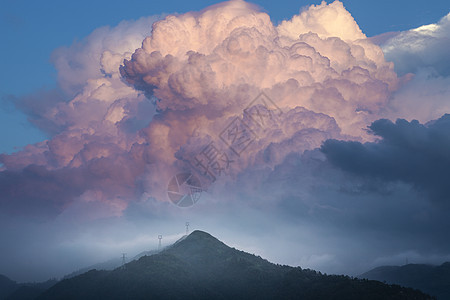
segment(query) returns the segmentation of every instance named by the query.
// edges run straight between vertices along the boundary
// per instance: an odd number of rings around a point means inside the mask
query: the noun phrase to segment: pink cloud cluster
[[[267,14],[258,11],[244,1],[231,1],[208,8],[202,12],[169,17],[153,24],[152,34],[143,41],[142,45],[121,68],[121,73],[125,80],[140,90],[159,99],[157,106],[161,117],[144,130],[148,135],[148,143],[161,143],[163,150],[153,153],[157,169],[167,170],[167,165],[179,165],[180,158],[188,161],[201,152],[200,148],[215,140],[233,119],[240,116],[249,103],[262,91],[286,113],[274,124],[270,124],[258,138],[257,146],[246,149],[245,157],[237,157],[230,174],[237,174],[249,166],[260,163],[266,149],[279,149],[278,158],[269,162],[274,165],[290,152],[299,152],[317,147],[326,138],[348,138],[362,140],[370,139],[364,128],[378,117],[387,103],[390,93],[397,88],[398,80],[391,63],[385,61],[381,49],[366,39],[353,19],[340,2],[312,6],[291,20],[274,27]]]
[[[117,208],[114,213],[119,214],[126,206],[127,201],[135,196],[135,178],[143,172],[143,165],[133,159],[133,145],[139,142],[139,129],[147,125],[154,113],[154,106],[146,97],[122,81],[118,70],[123,59],[129,58],[147,34],[150,26],[157,18],[151,17],[132,22],[123,22],[114,28],[103,27],[96,30],[84,40],[77,42],[70,47],[57,49],[51,57],[58,72],[58,79],[61,92],[41,92],[36,96],[27,96],[17,100],[17,105],[29,114],[32,122],[52,135],[51,139],[32,145],[28,145],[21,151],[8,155],[4,154],[0,156],[5,184],[1,201],[2,205],[9,206],[13,203],[21,202],[20,206],[32,208],[41,205],[44,212],[47,206],[49,212],[56,213],[66,209],[74,200],[107,202]]]
[[[317,148],[327,138],[367,141],[371,139],[364,129],[380,116],[399,81],[391,63],[386,62],[380,48],[367,39],[340,1],[313,6],[275,27],[269,16],[246,2],[235,0],[212,6],[200,12],[172,15],[154,23],[152,18],[142,19],[134,23],[121,23],[116,28],[99,28],[82,42],[55,51],[53,61],[58,71],[59,86],[68,95],[72,95],[72,100],[52,102],[38,113],[41,123],[57,128],[52,138],[10,155],[1,155],[3,183],[9,190],[2,199],[2,205],[13,201],[42,202],[53,197],[48,189],[60,191],[57,212],[66,209],[74,201],[100,201],[115,207],[114,214],[120,214],[129,201],[149,194],[166,202],[165,190],[170,176],[195,166],[194,158],[213,142],[221,152],[229,151],[226,138],[233,121],[252,128],[252,144],[231,159],[227,172],[231,180],[249,168],[264,163],[272,167],[281,162],[290,153]],[[279,111],[276,120],[271,119],[262,127],[251,120],[251,110],[270,115]],[[269,97],[271,108],[257,103],[247,107],[262,92]],[[59,183],[60,174],[69,174],[68,187],[61,188]],[[20,188],[24,181],[31,182],[33,192]],[[42,172],[49,175],[46,180],[39,179]],[[15,182],[8,182],[9,178],[16,178]]]

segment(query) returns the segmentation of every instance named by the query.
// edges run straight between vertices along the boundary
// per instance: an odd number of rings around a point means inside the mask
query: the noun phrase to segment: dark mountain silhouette
[[[117,257],[108,260],[104,262],[95,264],[84,268],[82,268],[69,274],[64,276],[63,279],[68,279],[87,272],[94,269],[97,270],[113,270],[121,266],[122,264],[122,259],[121,257]],[[160,252],[155,250],[151,250],[149,251],[145,251],[140,253],[135,256],[130,260],[128,261],[133,261],[138,259],[142,257],[143,256],[149,256],[157,253]]]
[[[1,274],[0,276],[0,300],[22,300],[35,299],[46,290],[58,282],[55,278],[44,282],[36,283],[18,283]],[[94,269],[99,270],[113,270],[122,265],[122,258],[118,257],[119,258],[114,258],[101,263],[95,264],[75,271],[63,277],[63,279],[68,279],[87,272]],[[149,256],[160,252],[156,250],[151,250],[142,252],[133,257],[130,261],[136,260],[144,256]]]
[[[57,280],[49,280],[45,282],[37,283],[18,283],[10,279],[3,275],[0,275],[0,300],[8,299],[9,300],[20,300],[35,299],[43,292],[48,289],[55,284],[56,284]]]
[[[433,299],[419,291],[394,285],[388,285],[377,281],[363,280],[344,276],[324,275],[315,271],[273,264],[262,258],[227,246],[207,233],[200,231],[194,232],[157,254],[140,258],[112,271],[101,271],[93,270],[78,276],[61,281],[40,295],[39,299],[350,299]]]
[[[14,290],[18,288],[18,284],[14,281],[3,275],[0,275],[0,299],[6,299],[7,296],[11,294]]]
[[[440,300],[450,299],[450,262],[446,262],[439,266],[426,265],[422,264],[410,264],[402,266],[385,266],[376,268],[357,277],[383,281],[392,284],[398,284],[407,287],[419,289],[431,295],[435,296]]]

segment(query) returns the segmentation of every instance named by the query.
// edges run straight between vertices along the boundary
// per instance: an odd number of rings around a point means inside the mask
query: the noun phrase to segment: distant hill
[[[49,280],[45,282],[39,283],[18,283],[10,279],[3,275],[0,275],[0,300],[5,300],[3,299],[12,300],[22,300],[35,299],[43,292],[48,289],[52,286],[58,281],[54,280]]]
[[[38,283],[18,283],[1,274],[0,277],[0,300],[22,300],[35,299],[46,290],[57,283],[58,281],[54,279]],[[113,270],[122,265],[122,258],[114,258],[101,263],[95,264],[75,271],[63,277],[63,279],[68,279],[87,272],[94,269],[99,270]],[[133,257],[130,261],[136,260],[144,256],[149,256],[160,252],[156,250],[151,250],[142,252]]]
[[[433,299],[419,291],[376,281],[356,279],[344,276],[324,275],[315,271],[273,264],[262,258],[229,247],[207,233],[200,231],[194,232],[157,254],[140,258],[112,271],[101,271],[93,270],[72,278],[61,281],[40,295],[39,299],[349,299]]]
[[[106,261],[101,263],[99,263],[83,268],[80,269],[69,274],[64,276],[63,279],[68,279],[82,274],[94,269],[97,270],[113,270],[121,266],[122,264],[122,258],[118,257]],[[151,251],[146,251],[142,252],[135,256],[130,260],[129,261],[137,260],[143,256],[149,256],[157,253],[160,251],[153,250],[149,250]]]
[[[357,277],[383,281],[393,284],[397,284],[408,287],[419,289],[443,300],[450,299],[450,262],[447,262],[439,266],[436,266],[420,264],[410,264],[402,266],[385,266],[376,268]]]
[[[0,300],[5,299],[9,295],[16,289],[18,288],[18,284],[14,281],[3,275],[0,275]]]

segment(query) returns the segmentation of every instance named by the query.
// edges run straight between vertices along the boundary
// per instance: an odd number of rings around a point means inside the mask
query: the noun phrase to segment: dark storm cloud
[[[351,173],[369,178],[374,178],[390,182],[400,181],[411,184],[419,190],[427,192],[433,199],[444,201],[450,196],[450,188],[449,184],[450,176],[450,115],[446,114],[439,119],[428,123],[424,125],[414,120],[410,122],[400,118],[394,123],[385,119],[377,120],[369,127],[371,132],[380,138],[379,142],[367,143],[362,143],[350,141],[326,140],[320,149],[332,164]]]
[[[97,201],[109,204],[123,210],[121,199],[134,196],[135,191],[141,192],[134,178],[143,172],[143,168],[137,164],[123,156],[113,156],[115,157],[93,159],[87,164],[79,167],[65,168],[50,170],[43,166],[30,165],[20,170],[5,170],[0,173],[0,208],[2,213],[11,213],[15,215],[31,216],[38,219],[45,217],[55,217],[74,201],[95,196]],[[0,154],[0,162],[4,156]]]
[[[75,197],[82,193],[80,187],[81,182],[74,177],[84,178],[77,173],[81,173],[79,169],[68,172],[66,170],[48,171],[45,167],[33,165],[31,165],[20,171],[6,171],[0,172],[0,189],[2,192],[0,199],[0,205],[2,212],[12,212],[20,214],[33,215],[49,215],[59,213],[65,205]]]
[[[281,263],[299,264],[303,267],[312,266],[326,272],[337,273],[358,274],[381,264],[403,264],[406,257],[417,263],[440,263],[445,260],[449,252],[450,244],[443,229],[449,227],[448,210],[427,200],[409,184],[398,181],[388,181],[345,171],[331,163],[319,149],[299,153],[293,153],[287,156],[284,161],[273,169],[268,169],[249,171],[239,179],[240,186],[232,188],[225,188],[220,193],[236,211],[242,211],[244,207],[252,207],[255,211],[266,212],[260,223],[267,224],[266,231],[277,237],[282,237],[280,243],[286,245],[286,241],[295,242],[298,246],[292,250],[276,247],[271,251],[267,251],[267,258],[280,259],[280,251],[284,251],[288,260]],[[229,199],[245,199],[245,203],[233,206]],[[263,238],[264,233],[258,233],[258,238]]]

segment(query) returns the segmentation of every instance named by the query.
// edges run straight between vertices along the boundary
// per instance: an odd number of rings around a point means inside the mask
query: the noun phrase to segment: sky
[[[134,254],[157,247],[157,235],[162,234],[167,245],[183,235],[186,220],[192,228],[205,230],[232,246],[259,255],[274,262],[316,269],[323,272],[356,275],[380,265],[409,262],[438,264],[450,260],[450,244],[445,232],[449,225],[450,115],[450,66],[447,51],[450,45],[450,15],[447,1],[380,1],[376,2],[264,1],[247,2],[181,1],[94,1],[62,2],[2,1],[0,20],[4,72],[0,75],[0,140],[0,254],[8,259],[0,262],[0,273],[19,281],[35,281],[58,278],[77,269],[126,253]],[[204,190],[193,193],[195,204],[185,208],[175,204],[180,180]]]

